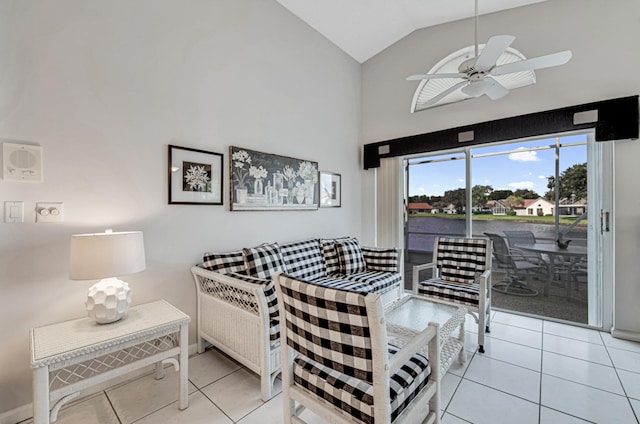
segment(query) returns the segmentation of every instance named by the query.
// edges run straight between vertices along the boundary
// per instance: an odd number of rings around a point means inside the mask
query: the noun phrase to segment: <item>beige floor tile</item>
[[[201,388],[218,380],[241,368],[241,365],[215,348],[212,348],[201,354],[193,356],[189,360],[189,379],[196,387]]]
[[[123,424],[129,424],[178,400],[179,394],[179,373],[173,372],[173,368],[166,368],[164,379],[156,380],[154,374],[149,374],[138,379],[106,391],[107,394],[115,410]],[[193,384],[189,383],[189,393],[193,393],[197,389]]]
[[[226,415],[204,396],[205,395],[198,391],[189,395],[189,405],[187,409],[180,411],[175,402],[135,422],[135,424],[156,424],[160,423],[165,424],[232,424],[233,422]]]

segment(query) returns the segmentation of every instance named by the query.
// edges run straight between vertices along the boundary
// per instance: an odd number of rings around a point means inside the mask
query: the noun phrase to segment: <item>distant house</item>
[[[514,208],[517,216],[535,216],[554,215],[554,203],[547,200],[542,197],[538,197],[537,199],[525,199],[523,206]]]
[[[585,213],[587,209],[587,199],[575,200],[571,201],[570,199],[561,199],[559,206],[559,211],[560,215],[569,216],[577,216],[581,215]]]
[[[455,205],[453,204],[449,204],[449,205],[444,208],[443,207],[443,212],[447,214],[455,214],[457,213],[457,209]]]
[[[432,213],[433,208],[430,204],[426,203],[409,203],[409,213],[411,214],[426,213]]]
[[[509,205],[502,200],[492,200],[488,201],[487,206],[491,211],[493,215],[506,215],[507,211],[511,209]]]

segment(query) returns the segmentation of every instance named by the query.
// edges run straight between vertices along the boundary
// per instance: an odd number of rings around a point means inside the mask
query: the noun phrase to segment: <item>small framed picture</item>
[[[223,154],[201,150],[169,145],[168,156],[169,174],[168,189],[168,204],[187,204],[222,205]]]
[[[320,171],[320,196],[319,207],[341,207],[341,174]]]

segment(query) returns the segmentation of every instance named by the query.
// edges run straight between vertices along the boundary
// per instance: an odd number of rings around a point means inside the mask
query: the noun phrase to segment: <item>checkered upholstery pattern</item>
[[[285,271],[284,261],[283,261],[278,243],[274,243],[272,244],[264,244],[256,247],[243,249],[244,262],[248,276],[271,279],[272,274],[278,271]]]
[[[373,423],[373,386],[359,379],[347,376],[300,355],[295,361],[294,374],[294,382],[301,386],[346,411],[359,421],[366,423]],[[427,358],[417,353],[390,378],[391,411],[392,422],[416,396],[419,391],[428,383],[431,372]],[[387,345],[390,357],[398,351],[395,346]]]
[[[365,263],[359,243],[356,239],[351,239],[349,240],[341,240],[335,242],[335,248],[338,258],[340,268],[340,272],[347,275],[365,271]]]
[[[371,271],[394,272],[398,272],[398,263],[399,257],[398,250],[394,248],[374,248],[361,246],[362,253],[366,266],[366,270]]]
[[[325,274],[323,266],[322,256],[318,239],[312,239],[308,240],[280,245],[280,250],[286,270],[288,274],[299,278],[312,280],[316,278],[323,277]]]
[[[451,283],[438,279],[431,279],[424,281],[420,281],[418,289],[418,293],[422,295],[437,297],[446,300],[467,305],[478,307],[479,303],[479,283],[467,284]]]
[[[455,238],[449,238],[441,237],[438,239],[436,265],[440,271],[440,278],[446,281],[473,284],[477,277],[485,271],[487,250],[489,241],[487,239]]]
[[[214,253],[206,252],[203,256],[203,262],[200,266],[206,269],[224,274],[233,273],[239,273],[244,274],[246,271],[244,259],[242,250],[224,253]]]
[[[393,287],[397,284],[402,282],[402,277],[400,273],[395,273],[376,271],[367,271],[359,273],[347,275],[340,277],[352,282],[368,285],[366,292],[373,292],[381,294],[398,287]]]
[[[281,307],[286,318],[287,337],[286,344],[298,353],[293,365],[293,380],[295,384],[315,394],[351,415],[357,422],[374,423],[373,369],[372,352],[369,323],[365,302],[365,294],[333,289],[304,282],[283,275],[279,280],[283,303]],[[399,415],[410,402],[428,382],[431,372],[428,359],[417,353],[390,378],[390,394],[392,410],[392,420]],[[389,354],[393,355],[399,349],[388,345]]]
[[[280,327],[279,310],[277,302],[277,297],[274,280],[256,278],[241,274],[233,273],[228,276],[251,283],[262,285],[264,293],[266,298],[269,315],[270,329],[269,327],[270,339],[272,345],[279,343],[280,333]],[[252,296],[251,299],[246,299],[245,302],[254,302]]]
[[[340,272],[340,265],[335,246],[336,241],[351,239],[348,237],[341,237],[343,238],[331,239],[320,239],[319,241],[323,259],[323,264],[326,277]]]

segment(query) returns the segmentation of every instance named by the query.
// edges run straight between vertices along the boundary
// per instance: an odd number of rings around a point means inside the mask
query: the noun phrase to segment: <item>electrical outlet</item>
[[[52,202],[54,203],[46,202],[37,202],[36,205],[36,222],[40,223],[43,222],[64,222],[64,206],[62,202]]]

